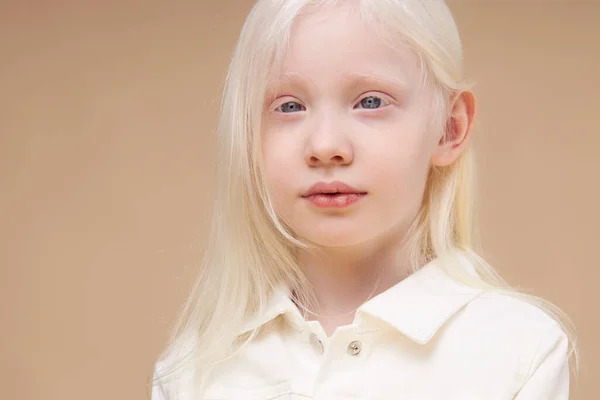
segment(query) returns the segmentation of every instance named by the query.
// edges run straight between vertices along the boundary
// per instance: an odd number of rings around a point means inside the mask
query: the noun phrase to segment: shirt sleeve
[[[558,325],[551,330],[541,342],[537,352],[531,364],[531,372],[522,387],[514,398],[514,400],[569,400],[569,384],[568,339],[565,333]]]
[[[166,400],[166,398],[162,389],[162,388],[159,383],[155,380],[156,376],[156,368],[153,374],[151,397],[151,399],[149,400]]]
[[[162,391],[157,385],[154,385],[152,388],[151,396],[151,400],[166,400]]]

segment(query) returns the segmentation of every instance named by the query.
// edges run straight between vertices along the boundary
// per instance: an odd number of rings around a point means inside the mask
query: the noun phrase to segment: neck
[[[318,252],[303,251],[299,253],[300,264],[306,277],[311,284],[317,305],[305,305],[307,310],[300,306],[300,311],[304,313],[307,319],[314,319],[319,321],[329,337],[338,326],[351,324],[354,318],[354,311],[370,298],[376,296],[399,282],[410,272],[407,258],[397,234],[384,240],[374,241],[354,246],[330,248],[321,248]]]

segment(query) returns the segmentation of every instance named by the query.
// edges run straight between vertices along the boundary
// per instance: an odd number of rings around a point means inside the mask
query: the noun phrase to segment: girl
[[[227,77],[219,127],[218,174],[211,239],[200,274],[169,345],[156,364],[152,400],[197,399],[475,399],[498,400],[567,399],[569,390],[569,350],[574,350],[572,334],[561,321],[562,313],[546,301],[510,289],[475,252],[473,225],[473,151],[469,146],[476,110],[475,97],[463,79],[461,44],[451,13],[442,0],[258,0],[244,25]]]

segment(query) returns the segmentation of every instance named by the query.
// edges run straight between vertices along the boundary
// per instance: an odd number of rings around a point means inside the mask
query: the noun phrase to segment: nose
[[[309,137],[305,153],[305,160],[308,166],[313,167],[342,166],[351,164],[354,156],[352,144],[341,123],[336,123],[336,119],[331,117],[322,120],[318,126]]]

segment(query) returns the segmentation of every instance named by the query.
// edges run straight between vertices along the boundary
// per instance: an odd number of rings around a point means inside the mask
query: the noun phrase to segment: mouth
[[[355,188],[343,182],[335,181],[330,183],[322,182],[316,183],[310,187],[307,191],[302,194],[302,197],[308,197],[316,195],[331,196],[333,197],[341,195],[348,195],[352,194],[359,195],[363,195],[367,193],[367,192]]]
[[[351,186],[339,181],[329,183],[319,182],[310,187],[302,196],[312,204],[318,207],[325,208],[340,208],[348,206],[355,203],[367,194],[367,192],[351,187]]]

